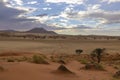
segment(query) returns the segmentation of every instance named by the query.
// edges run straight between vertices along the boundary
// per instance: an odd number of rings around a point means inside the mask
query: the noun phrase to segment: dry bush
[[[8,62],[15,62],[15,59],[11,57],[12,58],[8,58],[7,61]]]
[[[30,61],[30,57],[22,56],[24,57],[16,58],[14,59],[18,62],[29,61]]]
[[[81,64],[88,64],[89,61],[86,59],[82,59],[78,60]]]
[[[104,67],[100,64],[96,63],[89,63],[85,65],[84,69],[89,70],[96,70],[105,71]]]
[[[77,55],[79,55],[84,51],[81,49],[76,49],[75,51]]]
[[[33,63],[40,64],[49,64],[45,59],[43,56],[39,55],[33,55],[32,60]]]
[[[105,48],[97,48],[93,50],[90,55],[91,55],[91,59],[95,62],[96,61],[95,58],[97,58],[97,62],[100,63],[101,61],[102,55],[105,50]]]

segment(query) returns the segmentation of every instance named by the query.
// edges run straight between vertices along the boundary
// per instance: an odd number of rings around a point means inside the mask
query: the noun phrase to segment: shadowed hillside
[[[48,31],[43,28],[34,28],[28,31],[25,32],[28,33],[37,33],[50,34],[56,34],[56,33],[52,31]]]
[[[46,34],[58,34],[53,31],[47,31],[46,29],[42,28],[34,28],[27,31],[23,31],[25,32],[21,31],[11,30],[0,30],[0,32],[5,33],[33,33]]]

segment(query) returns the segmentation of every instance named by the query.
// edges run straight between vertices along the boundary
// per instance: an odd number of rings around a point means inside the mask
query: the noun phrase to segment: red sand
[[[111,67],[106,66],[106,70],[108,71],[97,71],[83,70],[79,69],[85,65],[78,63],[80,62],[74,61],[72,61],[72,62],[66,65],[65,66],[70,70],[76,74],[77,75],[67,75],[63,73],[64,74],[57,74],[51,73],[56,70],[58,69],[56,68],[58,68],[60,64],[56,63],[51,63],[50,65],[38,64],[31,63],[25,62],[14,62],[14,63],[0,62],[0,64],[4,67],[5,67],[6,70],[4,72],[0,72],[0,80],[111,80],[113,74],[116,70]]]

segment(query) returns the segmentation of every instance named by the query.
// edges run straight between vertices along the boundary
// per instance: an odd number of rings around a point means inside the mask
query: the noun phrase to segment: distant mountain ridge
[[[42,28],[34,28],[28,31],[26,31],[24,32],[31,33],[36,33],[49,34],[58,34],[53,31],[47,31],[46,29]]]
[[[47,34],[58,34],[53,31],[47,31],[46,29],[42,28],[34,28],[27,31],[23,31],[25,32],[21,31],[11,30],[0,30],[0,32],[15,32],[28,33],[34,33]]]
[[[17,32],[19,31],[11,30],[0,30],[0,32]]]

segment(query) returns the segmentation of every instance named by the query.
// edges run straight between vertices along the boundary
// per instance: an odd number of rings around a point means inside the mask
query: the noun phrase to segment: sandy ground
[[[37,52],[46,54],[44,53],[58,53],[56,54],[61,53],[74,54],[76,49],[82,49],[85,51],[82,53],[90,53],[93,49],[98,48],[105,48],[107,49],[109,53],[119,53],[120,51],[120,41],[105,41],[107,40],[103,41],[89,41],[91,40],[87,41],[79,40],[80,41],[74,40],[45,40],[33,41],[35,40],[31,41],[14,41],[8,40],[10,41],[6,40],[7,41],[3,40],[5,41],[0,41],[0,49],[1,53],[3,51],[22,51],[20,50],[24,51]]]
[[[0,66],[2,66],[6,69],[4,71],[0,72],[0,80],[116,80],[118,79],[113,79],[113,77],[112,77],[117,70],[118,69],[113,68],[113,66],[107,65],[105,63],[104,67],[106,71],[87,70],[81,69],[81,68],[86,65],[80,63],[80,62],[72,60],[68,64],[64,65],[71,71],[75,73],[75,75],[61,74],[52,73],[60,66],[60,64],[55,62],[49,61],[50,64],[49,65],[43,64],[37,64],[24,61],[22,62],[9,62],[2,60],[0,60]],[[120,41],[116,40],[111,40],[109,41],[105,40],[99,41],[101,40],[92,41],[88,40],[84,41],[86,40],[35,40],[31,41],[21,40],[0,40],[0,53],[8,51],[8,52],[11,51],[30,52],[45,54],[49,56],[48,54],[54,54],[52,53],[60,54],[58,53],[71,54],[75,54],[75,50],[78,49],[82,49],[84,50],[83,54],[86,53],[90,53],[93,49],[98,48],[106,48],[108,52],[109,53],[113,54],[115,53],[119,53],[120,51]],[[0,58],[5,58],[1,56]],[[26,55],[29,56],[29,54]]]
[[[51,65],[37,64],[36,64],[24,62],[16,63],[18,62],[12,63],[1,63],[6,69],[6,71],[2,72],[0,72],[0,80],[41,80],[39,79],[46,80],[112,80],[112,76],[113,74],[116,70],[108,66],[106,66],[107,71],[95,71],[81,70],[80,68],[84,66],[84,65],[79,63],[75,61],[72,62],[66,65],[68,69],[69,68],[73,73],[74,71],[75,75],[69,75],[62,73],[64,74],[56,74],[52,72],[56,70],[57,70],[57,69],[60,64],[54,63],[49,64]]]

